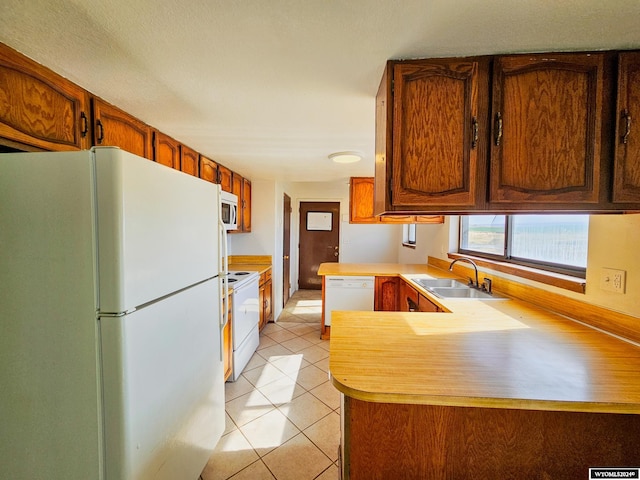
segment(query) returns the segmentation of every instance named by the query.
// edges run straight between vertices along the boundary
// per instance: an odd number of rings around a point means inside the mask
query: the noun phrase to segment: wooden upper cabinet
[[[242,215],[243,222],[242,225],[242,232],[251,232],[251,182],[247,179],[243,177],[242,197],[240,202],[242,210],[243,210]]]
[[[439,215],[422,215],[400,214],[377,216],[374,215],[374,177],[351,177],[350,182],[350,223],[357,223],[361,224],[398,223],[404,224],[415,223],[444,223],[444,217]]]
[[[373,203],[374,195],[374,179],[371,177],[352,177],[350,180],[350,223],[379,223],[378,219],[374,214],[374,207]]]
[[[94,145],[103,146],[116,146],[131,153],[153,160],[152,139],[152,135],[151,128],[147,125],[134,117],[119,109],[95,97],[92,99],[93,105],[93,123]]]
[[[244,210],[242,207],[242,197],[243,177],[236,173],[237,172],[232,172],[231,178],[232,182],[232,186],[231,193],[235,194],[238,198],[237,221],[237,229],[232,231],[236,233],[242,232],[244,219],[243,216]]]
[[[172,138],[156,130],[153,135],[154,141],[154,160],[158,163],[168,166],[174,169],[180,170],[180,143]]]
[[[219,183],[218,172],[218,167],[217,163],[201,155],[200,156],[200,163],[199,174],[200,178],[210,182],[218,184]]]
[[[640,203],[640,52],[629,52],[619,54],[619,60],[617,108],[616,112],[617,116],[615,142],[615,158],[612,202],[617,203],[629,202]]]
[[[218,171],[219,179],[222,190],[232,193],[232,171],[226,167],[222,165],[218,165]]]
[[[383,208],[376,198],[376,212],[393,211],[437,210],[473,209],[482,206],[482,193],[485,185],[488,96],[488,58],[472,59],[438,59],[414,61],[389,62],[378,94],[376,116],[376,173],[384,166],[390,191],[377,190],[375,195],[386,194],[389,198]],[[392,133],[388,129],[388,122],[392,122]]]
[[[10,48],[0,43],[0,144],[26,150],[48,150],[57,151],[87,149],[91,146],[90,131],[88,92]]]
[[[198,152],[184,145],[181,145],[180,150],[181,171],[197,177],[199,173],[199,156]]]
[[[540,54],[496,57],[493,71],[493,95],[489,202],[493,205],[506,204],[544,205],[546,209],[563,208],[563,204],[572,204],[572,208],[580,208],[576,203],[595,205],[600,202],[601,148],[601,131],[603,127],[604,80],[605,60],[604,54]]]

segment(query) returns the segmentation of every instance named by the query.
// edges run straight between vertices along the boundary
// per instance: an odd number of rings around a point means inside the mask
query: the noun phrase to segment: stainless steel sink
[[[497,300],[506,299],[506,297],[494,294],[490,294],[486,292],[462,285],[464,287],[435,287],[427,288],[427,290],[442,298],[463,298],[489,300]]]
[[[464,283],[454,279],[440,278],[435,279],[413,279],[414,282],[427,289],[435,287],[446,287],[448,288],[457,287],[459,288],[467,286]]]
[[[412,281],[424,288],[429,292],[440,298],[450,298],[463,299],[461,298],[488,300],[498,300],[507,298],[494,293],[488,293],[485,291],[474,288],[456,279],[444,278],[413,278]]]

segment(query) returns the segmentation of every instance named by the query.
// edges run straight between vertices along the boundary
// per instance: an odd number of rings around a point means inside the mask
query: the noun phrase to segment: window
[[[460,252],[549,270],[584,277],[586,271],[589,215],[473,215],[475,216],[460,216]]]
[[[403,238],[402,245],[410,247],[415,248],[416,244],[416,224],[403,224]]]

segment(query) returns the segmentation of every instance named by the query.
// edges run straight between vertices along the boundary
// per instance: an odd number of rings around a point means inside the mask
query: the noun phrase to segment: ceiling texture
[[[458,56],[519,52],[623,49],[640,48],[640,0],[178,0],[1,0],[0,5],[0,40],[81,86],[189,146],[253,180],[328,181],[354,176],[374,176],[375,95],[387,59]],[[336,165],[327,158],[330,153],[347,150],[361,151],[365,158],[357,164]]]

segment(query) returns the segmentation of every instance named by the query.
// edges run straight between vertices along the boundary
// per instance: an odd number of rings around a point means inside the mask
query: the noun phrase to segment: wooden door
[[[622,203],[627,202],[640,203],[640,126],[638,122],[640,122],[640,52],[619,54],[618,96],[617,101],[617,124],[615,139],[615,159],[613,189],[612,199],[614,203]]]
[[[595,204],[599,202],[600,186],[600,142],[602,123],[604,54],[545,54],[541,55],[519,55],[498,57],[494,63],[492,116],[493,120],[490,172],[490,202],[495,209],[506,204],[544,205],[552,209],[554,204],[571,204],[575,208],[577,203]]]
[[[0,128],[0,144],[20,150],[47,150],[56,151],[85,149],[90,147],[88,93],[81,88],[3,44],[0,44]]]
[[[339,262],[339,224],[340,202],[300,202],[299,270],[299,289],[322,289],[321,277],[316,274],[320,264],[326,262]]]
[[[94,126],[93,130],[94,138],[94,145],[103,146],[116,146],[131,153],[150,159],[153,157],[151,128],[149,126],[140,121],[123,111],[95,97],[93,99],[93,114]]]
[[[153,135],[154,141],[154,160],[158,163],[168,166],[175,169],[180,170],[180,143],[174,139],[156,130]]]
[[[433,59],[435,60],[395,63],[393,69],[393,133],[386,141],[392,141],[391,162],[392,202],[394,209],[421,210],[442,207],[466,207],[471,210],[482,204],[485,183],[488,98],[488,60]]]
[[[284,307],[289,300],[290,290],[290,240],[291,218],[291,214],[292,210],[291,205],[291,198],[286,194],[284,194],[283,199],[283,264],[282,262],[283,270],[283,301],[282,306]]]
[[[200,156],[200,163],[199,174],[200,178],[213,183],[219,183],[218,174],[218,165],[213,161],[201,155]]]
[[[252,194],[251,186],[251,182],[247,179],[243,177],[242,196],[241,203],[243,224],[242,225],[242,232],[251,232],[251,192]]]
[[[198,170],[199,164],[199,154],[194,150],[182,144],[180,148],[181,164],[181,171],[197,177],[200,175]]]

